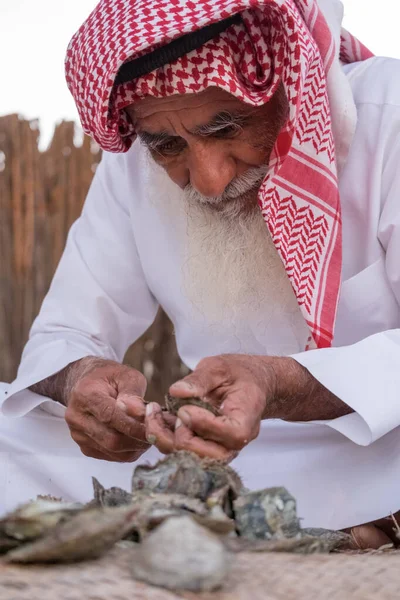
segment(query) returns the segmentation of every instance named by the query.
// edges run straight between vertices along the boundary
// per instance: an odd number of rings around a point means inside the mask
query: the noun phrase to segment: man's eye
[[[163,143],[159,145],[154,149],[154,153],[165,156],[169,156],[178,154],[182,151],[186,144],[185,144],[184,140],[173,139]]]
[[[242,132],[242,128],[239,125],[233,124],[232,125],[228,125],[222,129],[218,131],[216,131],[213,135],[213,137],[218,138],[232,138],[238,135]]]

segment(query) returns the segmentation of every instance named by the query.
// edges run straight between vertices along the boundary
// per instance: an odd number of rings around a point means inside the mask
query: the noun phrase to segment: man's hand
[[[86,456],[115,462],[134,462],[150,447],[146,440],[144,423],[145,409],[143,398],[147,385],[145,377],[136,370],[116,362],[92,357],[87,357],[69,365],[59,373],[31,388],[35,392],[54,398],[67,407],[65,417],[72,437]]]
[[[190,450],[201,456],[208,456],[223,460],[231,460],[245,446],[258,436],[262,419],[277,418],[294,421],[302,421],[331,419],[349,413],[351,409],[325,388],[303,367],[292,358],[269,357],[242,355],[223,355],[202,360],[194,372],[169,388],[172,396],[183,397],[198,396],[220,408],[221,416],[215,416],[210,412],[194,406],[185,406],[180,409],[174,432],[166,423],[158,404],[150,404],[147,408],[146,427],[147,439],[156,445],[161,452],[168,453],[178,449]]]

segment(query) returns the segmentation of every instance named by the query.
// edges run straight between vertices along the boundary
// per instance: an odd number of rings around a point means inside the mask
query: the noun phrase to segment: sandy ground
[[[242,554],[234,556],[230,574],[221,590],[217,592],[202,594],[171,592],[135,581],[131,576],[129,566],[131,557],[128,549],[116,548],[100,560],[70,565],[48,566],[21,566],[0,565],[0,600],[176,600],[180,598],[207,600],[335,600],[399,599],[400,595],[400,552],[390,552],[382,554],[340,554],[303,556],[290,554]]]

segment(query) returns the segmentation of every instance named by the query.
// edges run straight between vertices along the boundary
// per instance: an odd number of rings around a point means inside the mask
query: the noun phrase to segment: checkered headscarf
[[[168,95],[200,92],[210,86],[218,86],[248,104],[259,106],[268,102],[282,80],[289,103],[289,117],[276,142],[267,175],[259,191],[259,204],[275,245],[284,264],[304,317],[311,329],[311,347],[331,346],[341,277],[341,221],[337,177],[337,171],[345,161],[355,125],[354,107],[350,90],[339,63],[368,59],[372,54],[337,24],[340,20],[337,0],[319,0],[328,7],[323,14],[316,0],[102,0],[71,41],[66,58],[67,82],[76,102],[84,130],[94,138],[105,151],[126,152],[135,138],[134,128],[123,109],[144,96],[162,97]],[[122,66],[148,55],[190,33],[234,16],[241,15],[229,27],[197,48],[130,82],[118,84],[118,74]]]

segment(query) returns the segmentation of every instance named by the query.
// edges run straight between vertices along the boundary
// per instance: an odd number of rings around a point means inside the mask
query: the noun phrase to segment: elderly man
[[[72,226],[66,249],[24,352],[17,380],[4,393],[0,436],[3,484],[0,501],[5,508],[26,497],[46,492],[78,499],[89,498],[90,475],[96,475],[107,485],[128,485],[132,462],[181,449],[231,461],[250,488],[284,484],[296,497],[303,525],[346,528],[382,519],[400,507],[400,261],[400,174],[400,64],[395,60],[375,58],[341,27],[342,7],[336,0],[201,0],[102,0],[70,43],[66,64],[68,84],[76,102],[84,128],[106,152],[94,178],[81,218]],[[121,364],[126,349],[152,322],[160,304],[174,323],[179,354],[194,373],[173,385],[170,392],[178,397],[199,396],[220,407],[220,416],[195,406],[180,409],[177,421],[166,420],[158,404],[144,405],[146,382],[142,374]],[[383,521],[353,530],[359,541],[378,546],[390,540],[391,522]]]

